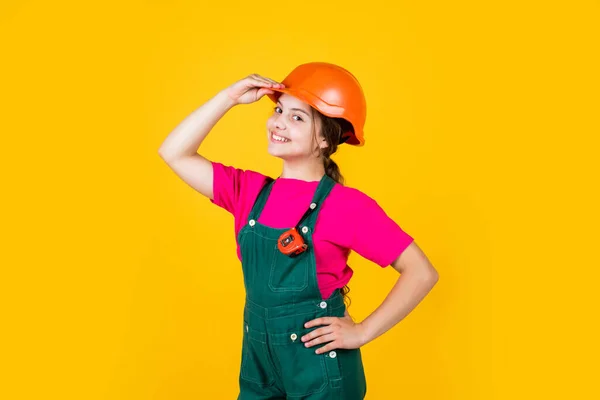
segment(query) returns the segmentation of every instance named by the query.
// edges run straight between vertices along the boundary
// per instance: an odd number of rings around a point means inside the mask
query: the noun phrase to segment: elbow
[[[439,274],[435,268],[431,267],[430,267],[426,273],[425,272],[423,280],[431,287],[435,286],[439,279]]]
[[[158,150],[158,155],[163,159],[165,159],[165,151],[163,147],[161,146]]]
[[[434,267],[429,264],[415,271],[416,279],[424,286],[433,287],[437,283],[439,279],[439,275],[437,271]]]
[[[158,149],[158,155],[163,159],[168,157],[169,152],[163,143]]]
[[[439,273],[434,269],[431,275],[430,281],[432,282],[432,286],[436,284],[438,282],[439,278]]]
[[[170,154],[169,153],[167,150],[162,147],[158,149],[158,155],[159,155],[161,159],[168,163],[170,162],[170,160],[174,159],[174,155]]]

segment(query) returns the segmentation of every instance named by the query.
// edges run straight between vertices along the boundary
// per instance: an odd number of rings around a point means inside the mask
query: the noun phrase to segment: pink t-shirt
[[[324,299],[328,298],[336,288],[340,288],[347,284],[352,276],[353,271],[347,264],[348,255],[351,250],[382,267],[390,265],[408,246],[414,239],[386,214],[376,201],[359,190],[336,183],[322,205],[314,229],[313,238],[318,286]],[[247,222],[249,214],[260,191],[267,177],[256,171],[240,169],[212,161],[214,179],[213,188],[214,198],[211,202],[233,214],[236,239],[240,230]],[[274,182],[270,195],[257,222],[275,228],[287,228],[295,226],[311,203],[319,182],[285,178],[279,178]],[[237,242],[237,255],[241,262],[240,246]]]

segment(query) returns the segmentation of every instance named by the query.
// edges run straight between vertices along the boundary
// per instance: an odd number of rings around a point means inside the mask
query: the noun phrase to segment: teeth
[[[274,139],[281,142],[289,142],[289,140],[285,138],[279,136],[273,133],[272,134],[273,139]]]

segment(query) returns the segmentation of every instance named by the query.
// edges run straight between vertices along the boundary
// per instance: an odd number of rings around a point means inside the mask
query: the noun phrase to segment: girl
[[[376,201],[357,189],[344,186],[338,166],[330,157],[341,144],[361,146],[365,143],[363,132],[366,114],[366,104],[361,86],[351,73],[336,65],[325,63],[309,63],[298,66],[280,83],[253,73],[220,92],[181,122],[165,140],[159,151],[160,156],[181,179],[234,216],[238,258],[241,262],[246,293],[243,321],[243,336],[238,399],[363,399],[367,390],[360,348],[390,329],[416,307],[438,280],[437,272],[411,237],[380,208]],[[274,112],[267,122],[268,153],[283,160],[283,172],[275,179],[252,170],[243,170],[211,161],[197,153],[199,146],[218,120],[235,105],[254,103],[266,95],[275,103]],[[362,322],[355,322],[347,312],[345,301],[352,270],[346,263],[350,249],[382,267],[390,265],[402,275],[381,305]]]

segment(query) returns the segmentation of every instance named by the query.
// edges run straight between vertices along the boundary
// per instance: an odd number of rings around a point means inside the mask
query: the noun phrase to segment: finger
[[[317,339],[314,339],[309,342],[305,343],[305,347],[311,347],[318,344],[334,341],[336,339],[336,335],[334,333],[330,333],[316,338]]]
[[[258,90],[257,94],[257,98],[259,99],[263,96],[267,94],[273,94],[274,92],[274,91],[269,89],[263,88],[262,88]]]
[[[250,75],[250,77],[253,81],[257,81],[262,82],[267,85],[270,86],[274,86],[274,83],[267,79],[257,74],[254,74]]]
[[[271,87],[282,88],[286,86],[276,81],[270,78],[262,76],[257,74],[253,74],[254,78],[262,80],[271,84],[273,86]]]
[[[335,349],[339,348],[339,345],[337,341],[333,341],[320,348],[316,349],[315,352],[316,354],[320,354],[328,352]]]
[[[302,342],[307,341],[322,335],[327,334],[333,332],[333,327],[331,325],[316,329],[305,335],[301,338]]]
[[[263,76],[259,74],[251,74],[250,76],[254,77],[254,78],[263,80],[268,81],[274,83],[278,83],[273,80],[267,77]]]
[[[249,78],[249,81],[252,87],[272,87],[272,84],[268,82],[255,78]]]
[[[261,79],[256,74],[252,74],[248,76],[242,81],[247,87],[251,88],[254,87],[271,87],[271,84]]]
[[[265,79],[274,84],[275,86],[280,87],[284,87],[284,85],[283,84],[272,79],[267,77],[262,77]]]
[[[315,319],[308,322],[303,325],[307,328],[320,325],[332,324],[333,323],[337,320],[337,317],[322,317]]]

